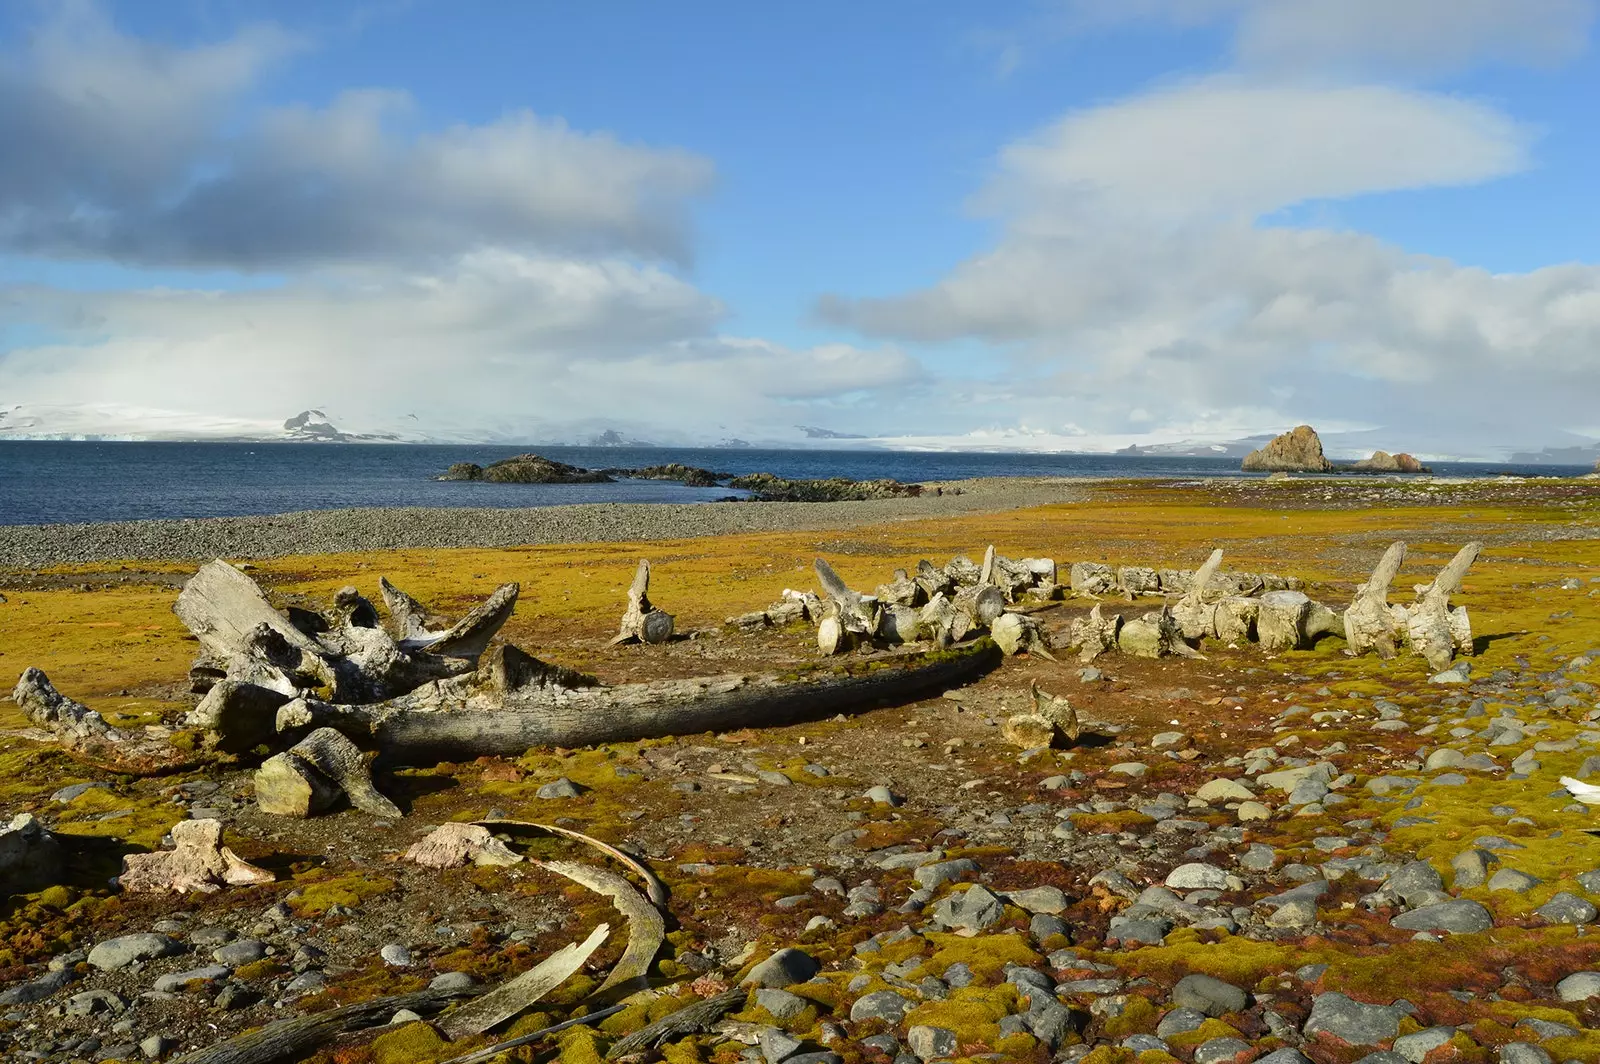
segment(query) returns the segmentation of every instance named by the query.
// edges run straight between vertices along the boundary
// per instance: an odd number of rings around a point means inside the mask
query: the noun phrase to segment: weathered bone
[[[628,607],[621,621],[619,632],[611,641],[611,645],[633,642],[659,644],[667,642],[672,636],[675,618],[651,605],[648,596],[648,588],[651,570],[649,560],[640,560],[628,594]]]
[[[1213,576],[1220,568],[1223,557],[1223,550],[1219,548],[1213,550],[1204,564],[1190,576],[1185,594],[1171,608],[1184,640],[1193,641],[1216,634],[1216,604],[1204,602],[1204,594]]]
[[[833,606],[840,624],[848,631],[865,635],[873,634],[878,628],[877,603],[850,589],[826,561],[818,556],[813,565],[825,596]]]
[[[1101,613],[1101,606],[1097,603],[1087,616],[1078,618],[1072,623],[1070,645],[1079,648],[1079,662],[1087,664],[1116,645],[1118,633],[1122,623],[1122,617],[1118,614],[1106,619]]]
[[[1389,546],[1364,584],[1358,589],[1350,606],[1344,614],[1344,634],[1350,650],[1357,655],[1373,649],[1383,659],[1393,658],[1397,642],[1405,629],[1398,623],[1388,603],[1388,591],[1406,557],[1407,545],[1401,540]]]
[[[514,612],[519,593],[519,585],[514,582],[500,585],[482,602],[448,629],[442,632],[425,632],[399,641],[401,648],[408,652],[424,651],[433,656],[476,662],[489,646],[493,638]]]
[[[1033,712],[1013,715],[1004,722],[1002,731],[1007,740],[1025,749],[1048,746],[1072,745],[1081,736],[1081,724],[1075,709],[1068,700],[1042,691],[1036,683],[1030,683],[1030,692],[1033,703]]]
[[[1309,646],[1311,641],[1306,627],[1311,611],[1311,600],[1303,592],[1289,591],[1273,591],[1261,596],[1256,621],[1257,638],[1263,650],[1273,653]]]
[[[426,639],[429,635],[427,627],[428,612],[419,601],[395,586],[386,577],[380,576],[379,585],[386,610],[391,620],[392,634],[397,641]]]
[[[1134,656],[1152,658],[1170,656],[1199,657],[1198,653],[1185,642],[1180,624],[1170,609],[1165,607],[1124,623],[1116,635],[1119,650]]]
[[[1050,660],[1056,660],[1050,652],[1037,623],[1032,618],[1022,614],[1007,612],[998,617],[990,626],[990,633],[995,642],[1005,654],[1012,655],[1024,651],[1042,656]]]
[[[343,733],[331,727],[320,727],[308,735],[288,751],[268,759],[254,775],[258,806],[265,812],[302,817],[309,816],[329,806],[341,790],[357,808],[377,816],[399,818],[402,812],[374,788],[364,755]]]
[[[1466,607],[1450,607],[1450,597],[1460,591],[1467,571],[1482,549],[1482,543],[1472,542],[1462,547],[1431,584],[1417,586],[1418,601],[1410,607],[1396,606],[1391,609],[1397,620],[1404,624],[1407,640],[1413,652],[1425,658],[1435,671],[1447,668],[1456,653],[1470,655],[1473,651],[1471,628]]]
[[[126,855],[119,883],[122,889],[130,893],[193,892],[212,893],[226,886],[259,885],[275,881],[273,873],[250,864],[221,844],[224,825],[217,819],[183,820],[171,827],[174,850]]]
[[[514,852],[482,825],[457,822],[450,822],[442,825],[407,849],[405,859],[427,867],[436,868],[460,867],[470,863],[489,866],[511,865],[522,862],[522,856]]]
[[[28,719],[41,730],[39,737],[59,744],[74,756],[91,764],[134,775],[142,775],[171,771],[193,762],[193,755],[174,748],[167,739],[165,729],[144,729],[131,733],[111,727],[98,712],[59,693],[42,670],[31,667],[24,670],[12,692],[12,699]]]

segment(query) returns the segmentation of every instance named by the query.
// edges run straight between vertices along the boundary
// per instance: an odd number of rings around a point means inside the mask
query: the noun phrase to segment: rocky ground
[[[769,602],[778,584],[800,581],[789,554],[820,546],[861,587],[913,555],[994,538],[1009,553],[1161,564],[1193,559],[1200,541],[1271,559],[1325,602],[1343,604],[1388,535],[1408,535],[1415,560],[1396,585],[1424,579],[1469,534],[1491,542],[1462,594],[1478,633],[1477,656],[1440,678],[1415,659],[1346,658],[1340,639],[1268,659],[1253,647],[1204,646],[1205,660],[1102,658],[1087,666],[1022,655],[972,686],[845,719],[456,764],[381,767],[376,782],[407,814],[389,821],[348,809],[304,822],[265,816],[252,806],[248,763],[206,763],[171,778],[110,777],[24,739],[0,749],[0,812],[33,814],[68,851],[64,882],[10,898],[0,915],[0,1050],[9,1061],[172,1057],[271,1021],[439,983],[500,982],[617,914],[605,901],[529,864],[436,871],[400,859],[410,845],[443,821],[502,815],[570,826],[631,849],[668,884],[668,939],[643,992],[623,1012],[543,1042],[538,1059],[597,1060],[622,1034],[749,977],[757,983],[715,1030],[675,1037],[654,1054],[671,1061],[912,1061],[970,1059],[1418,1064],[1600,1060],[1600,842],[1559,778],[1600,775],[1600,563],[1595,485],[1404,487],[1364,482],[1349,489],[1259,483],[1244,487],[1107,486],[1078,506],[818,537],[697,544],[675,568],[659,561],[651,594],[676,609],[686,638],[665,647],[600,649],[635,556],[477,553],[377,559],[393,570],[524,579],[528,619],[508,637],[615,681],[812,660],[808,627],[740,633],[715,620]],[[140,587],[80,569],[0,577],[18,611],[0,614],[0,653],[17,667],[38,663],[116,712],[168,719],[181,705],[182,640],[158,624],[172,573]],[[235,851],[277,874],[277,883],[189,897],[123,895],[106,885],[124,853],[152,849],[183,816],[222,818]],[[390,1026],[329,1042],[312,1059],[343,1064],[444,1061],[508,1035],[445,1042],[430,1024],[402,1015]],[[1019,750],[1000,731],[1034,684],[1069,699],[1090,727],[1072,748]],[[349,575],[350,560],[287,559],[261,568],[283,599],[323,594]],[[620,937],[510,1033],[572,1018],[621,951]],[[66,617],[109,599],[134,612],[117,638],[80,645]],[[547,570],[605,585],[568,602],[539,581]],[[1074,598],[1034,614],[1048,632],[1062,630],[1091,603]],[[566,840],[517,841],[534,856],[596,859]],[[1154,602],[1109,605],[1134,616]]]

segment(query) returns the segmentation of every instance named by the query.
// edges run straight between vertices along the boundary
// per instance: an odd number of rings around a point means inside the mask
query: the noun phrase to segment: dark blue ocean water
[[[441,482],[432,479],[458,460],[486,464],[518,452],[516,446],[471,446],[356,444],[145,443],[0,441],[0,525],[247,515],[368,506],[515,507],[590,502],[695,502],[727,498],[727,488],[696,489],[662,482],[632,481],[594,485],[529,485]],[[587,468],[640,467],[674,461],[733,474],[768,472],[792,478],[890,478],[909,482],[995,476],[1172,477],[1239,475],[1237,459],[874,451],[551,447],[536,448],[548,457]],[[1436,463],[1439,474],[1483,474],[1498,471],[1537,475],[1572,475],[1589,471],[1579,467],[1493,465]]]

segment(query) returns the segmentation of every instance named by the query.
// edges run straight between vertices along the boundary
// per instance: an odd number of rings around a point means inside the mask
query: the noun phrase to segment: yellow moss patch
[[[566,1064],[604,1064],[604,1052],[598,1035],[592,1030],[586,1027],[577,1027],[562,1035],[559,1042],[560,1051],[558,1059]]]
[[[1168,935],[1164,945],[1147,947],[1113,956],[1113,962],[1139,974],[1171,980],[1193,973],[1209,975],[1240,986],[1253,986],[1263,979],[1296,967],[1297,950],[1273,943],[1225,935],[1218,941],[1206,943],[1194,929],[1180,928]]]
[[[1147,1033],[1153,1031],[1159,1018],[1159,1010],[1147,999],[1140,996],[1130,996],[1120,1016],[1110,1017],[1105,1021],[1104,1030],[1108,1037],[1119,1039],[1135,1033]]]
[[[310,883],[302,888],[302,895],[286,903],[301,917],[324,914],[332,905],[357,906],[367,899],[386,893],[395,887],[395,881],[381,876],[356,873]]]
[[[451,1047],[430,1024],[422,1022],[412,1022],[397,1030],[381,1035],[372,1042],[372,1054],[375,1064],[431,1064],[451,1054]]]
[[[1008,963],[1032,967],[1040,962],[1041,956],[1029,947],[1024,936],[1017,934],[988,935],[971,938],[946,933],[930,932],[925,936],[934,946],[935,952],[921,969],[928,974],[941,975],[954,963],[965,963],[975,975],[984,978],[997,976]]]
[[[958,1045],[978,1042],[993,1045],[999,1037],[999,1022],[1014,1010],[1017,998],[1015,987],[1009,983],[991,987],[972,986],[955,989],[946,1000],[926,1002],[907,1013],[904,1022],[907,1027],[921,1025],[945,1028],[955,1033]]]

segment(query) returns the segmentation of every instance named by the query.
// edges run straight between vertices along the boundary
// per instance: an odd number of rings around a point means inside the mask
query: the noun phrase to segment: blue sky
[[[216,432],[324,405],[360,429],[424,409],[439,438],[558,438],[612,425],[651,439],[689,442],[736,434],[784,442],[803,424],[929,445],[1062,447],[1232,437],[1309,420],[1389,447],[1445,454],[1600,437],[1600,416],[1576,397],[1600,380],[1600,212],[1593,203],[1600,84],[1590,0],[1063,0],[1005,4],[372,4],[331,14],[327,4],[206,2],[0,6],[0,132],[37,162],[0,188],[0,412],[115,431],[202,415]]]

